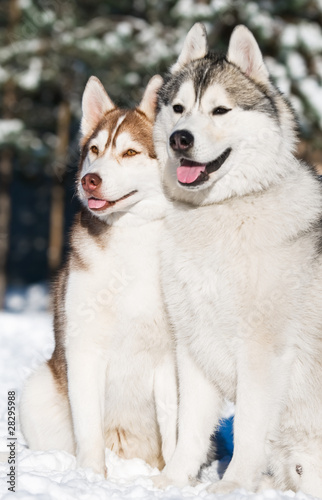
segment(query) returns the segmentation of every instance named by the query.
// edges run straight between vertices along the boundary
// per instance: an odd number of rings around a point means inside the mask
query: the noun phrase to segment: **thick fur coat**
[[[33,450],[62,449],[76,454],[79,467],[90,467],[97,473],[106,474],[105,459],[105,446],[111,449],[124,458],[140,457],[151,465],[162,468],[172,455],[176,441],[177,404],[176,374],[172,341],[168,328],[161,296],[159,269],[159,247],[164,218],[168,205],[162,191],[152,139],[152,128],[155,110],[157,90],[162,80],[156,76],[150,81],[139,107],[133,110],[121,110],[114,105],[97,79],[92,77],[87,84],[83,98],[81,153],[77,184],[78,193],[83,206],[71,232],[71,251],[69,259],[56,284],[54,320],[56,346],[51,359],[34,373],[27,382],[21,401],[21,426],[28,444]]]
[[[206,457],[212,432],[226,398],[236,402],[233,458],[221,481],[208,488],[211,492],[226,493],[238,488],[256,491],[267,486],[304,492],[322,497],[322,235],[321,227],[322,201],[321,183],[312,169],[295,158],[296,123],[290,106],[271,82],[255,39],[244,26],[237,27],[231,37],[227,56],[209,55],[205,31],[202,25],[196,24],[188,34],[182,51],[160,91],[154,137],[166,192],[173,202],[173,210],[166,220],[162,249],[162,281],[168,312],[176,339],[180,394],[178,442],[175,453],[156,483],[162,486],[171,483],[182,485],[197,474]]]

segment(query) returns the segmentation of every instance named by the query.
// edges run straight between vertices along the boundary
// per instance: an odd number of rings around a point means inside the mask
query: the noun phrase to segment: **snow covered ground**
[[[169,487],[165,492],[154,488],[150,477],[157,474],[157,470],[151,468],[141,460],[137,459],[126,461],[119,458],[110,451],[106,450],[106,461],[109,472],[108,481],[90,471],[76,468],[76,458],[62,451],[40,452],[32,452],[27,449],[18,425],[16,455],[18,461],[16,479],[16,494],[8,490],[8,479],[9,467],[7,453],[7,392],[15,389],[18,401],[24,380],[42,361],[50,356],[53,348],[52,319],[49,313],[38,311],[32,300],[33,306],[27,308],[27,312],[0,312],[0,456],[0,498],[7,500],[14,498],[21,499],[55,500],[122,499],[166,500],[197,499],[215,500],[215,495],[208,493],[206,489],[208,482],[218,479],[218,475],[225,464],[217,462],[203,472],[203,480],[198,486],[181,489]],[[283,493],[271,490],[258,494],[249,493],[244,490],[239,490],[232,494],[219,496],[222,500],[245,499],[262,500],[267,499],[282,500],[292,498],[307,500],[312,497],[299,493],[295,494],[291,492]],[[17,298],[13,305],[21,304]],[[37,298],[37,292],[32,297]]]

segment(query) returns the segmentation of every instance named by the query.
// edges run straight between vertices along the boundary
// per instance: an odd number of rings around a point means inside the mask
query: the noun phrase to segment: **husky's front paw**
[[[164,489],[172,484],[171,480],[167,476],[163,474],[158,474],[160,475],[153,476],[152,479],[153,484],[156,488],[160,489]]]
[[[230,481],[221,480],[217,482],[210,485],[206,490],[210,493],[221,494],[225,494],[230,493],[243,487],[240,484]]]
[[[94,473],[102,475],[106,478],[107,478],[107,468],[105,464],[105,456],[104,459],[99,459],[87,456],[83,456],[79,455],[77,458],[77,466],[83,468],[90,468]]]
[[[258,487],[256,490],[256,492],[260,492],[264,491],[268,489],[277,489],[277,487],[275,484],[275,482],[274,477],[266,474],[265,473],[262,477]]]
[[[152,477],[152,479],[154,486],[160,489],[164,489],[172,485],[172,486],[183,487],[189,484],[189,480],[186,476],[176,477],[172,477],[164,473],[159,474],[159,475]]]

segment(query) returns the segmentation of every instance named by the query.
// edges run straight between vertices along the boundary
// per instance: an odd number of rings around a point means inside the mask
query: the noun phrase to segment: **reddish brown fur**
[[[115,428],[106,430],[105,435],[106,442],[108,447],[112,450],[116,452],[121,458],[135,458],[128,449],[126,455],[123,448],[125,443],[129,449],[129,444],[135,437],[129,432],[120,427]],[[152,467],[158,467],[160,471],[164,468],[165,464],[164,459],[162,455],[161,448],[161,437],[159,434],[159,446],[160,452],[157,457],[156,455],[151,456],[149,455],[144,457],[144,460]]]
[[[154,159],[156,158],[153,141],[152,132],[152,123],[149,121],[144,113],[137,109],[131,110],[127,113],[126,117],[120,125],[118,129],[117,133],[114,138],[114,143],[115,143],[117,135],[121,133],[125,130],[130,133],[134,140],[138,141],[140,144],[144,144],[147,150],[149,156]]]
[[[59,392],[67,396],[68,389],[67,382],[67,366],[65,352],[65,325],[66,321],[65,306],[65,297],[68,271],[69,262],[64,267],[60,272],[54,284],[54,321],[55,343],[55,349],[50,360],[48,361],[48,365],[51,370]]]
[[[78,171],[78,179],[84,161],[89,151],[89,144],[97,135],[103,129],[107,130],[108,134],[108,139],[104,151],[99,152],[99,156],[104,154],[105,150],[110,146],[110,142],[113,136],[113,146],[115,143],[117,136],[125,130],[131,134],[134,140],[138,141],[140,144],[144,144],[148,154],[152,159],[156,158],[153,141],[152,132],[153,124],[140,109],[128,110],[123,110],[115,107],[113,110],[109,111],[99,123],[91,135],[90,135],[81,139],[81,156]],[[115,132],[115,128],[120,117],[126,115],[126,116]]]

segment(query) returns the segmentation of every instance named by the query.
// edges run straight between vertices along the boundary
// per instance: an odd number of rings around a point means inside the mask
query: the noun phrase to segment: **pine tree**
[[[252,30],[262,49],[269,69],[275,82],[288,97],[299,115],[303,140],[300,152],[313,162],[322,164],[321,152],[322,136],[322,5],[320,0],[180,0],[108,0],[2,0],[0,10],[0,99],[0,149],[10,156],[15,176],[33,185],[45,182],[41,176],[46,176],[48,184],[54,184],[42,198],[51,197],[52,214],[62,213],[63,194],[57,186],[73,176],[78,157],[78,131],[81,109],[81,96],[87,80],[92,73],[99,77],[116,103],[122,106],[137,103],[149,78],[156,73],[164,73],[177,56],[187,32],[195,21],[202,21],[206,24],[211,49],[225,51],[232,29],[236,24],[244,23]],[[56,229],[42,237],[51,241],[50,263],[53,269],[60,260],[62,239],[57,236],[62,230],[62,214]],[[10,9],[14,3],[20,11],[14,22],[9,23]],[[5,176],[2,172],[1,184],[5,185]]]

